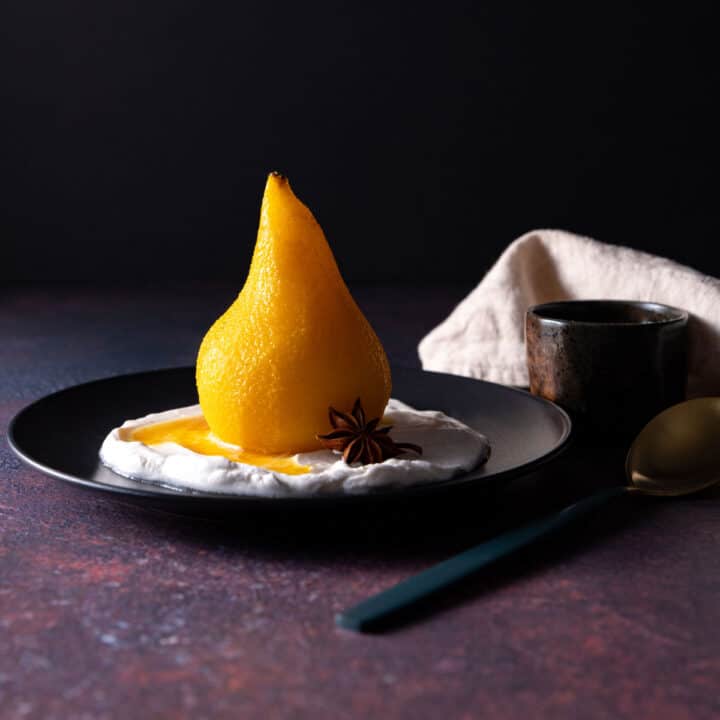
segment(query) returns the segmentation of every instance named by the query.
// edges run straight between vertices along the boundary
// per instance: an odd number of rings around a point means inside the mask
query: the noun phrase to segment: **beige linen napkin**
[[[424,369],[475,377],[506,384],[528,386],[524,341],[524,320],[526,309],[534,304],[567,299],[616,299],[654,301],[686,309],[690,312],[689,396],[720,394],[720,281],[667,259],[627,248],[603,243],[560,230],[535,230],[520,237],[509,246],[479,284],[453,311],[450,316],[420,341],[419,352]]]

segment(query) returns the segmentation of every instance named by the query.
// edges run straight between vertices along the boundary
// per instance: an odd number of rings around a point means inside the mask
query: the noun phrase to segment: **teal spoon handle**
[[[549,534],[561,529],[591,511],[602,506],[611,499],[626,493],[629,489],[624,486],[617,486],[597,493],[573,504],[556,513],[551,514],[517,529],[506,532],[488,541],[484,542],[403,581],[385,591],[371,597],[349,609],[337,614],[335,619],[337,626],[361,632],[369,629],[373,624],[458,581]]]

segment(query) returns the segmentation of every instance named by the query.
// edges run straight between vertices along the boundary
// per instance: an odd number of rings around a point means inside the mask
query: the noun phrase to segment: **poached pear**
[[[267,179],[261,210],[258,235],[249,273],[242,291],[225,313],[214,323],[202,341],[197,360],[196,380],[202,411],[213,434],[224,441],[253,451],[271,454],[292,454],[322,447],[316,436],[329,431],[328,407],[349,411],[359,396],[369,418],[381,417],[391,394],[391,376],[388,361],[382,345],[345,285],[322,229],[308,208],[295,196],[285,176],[272,172]]]

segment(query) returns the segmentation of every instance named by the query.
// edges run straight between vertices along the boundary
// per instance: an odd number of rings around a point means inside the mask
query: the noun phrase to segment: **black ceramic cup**
[[[684,310],[649,302],[596,300],[545,303],[528,309],[526,319],[526,347],[531,392],[557,403],[571,414],[581,437],[586,440],[630,442],[649,420],[664,409],[684,400],[687,380],[687,333],[688,313]]]

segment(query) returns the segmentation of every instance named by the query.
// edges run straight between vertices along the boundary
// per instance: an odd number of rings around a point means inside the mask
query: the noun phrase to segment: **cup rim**
[[[536,304],[527,308],[526,317],[533,316],[544,322],[561,325],[580,325],[618,327],[627,326],[626,327],[655,325],[656,326],[687,322],[690,314],[684,309],[652,301],[623,300],[607,299],[577,299],[575,300],[562,300]],[[649,310],[664,312],[674,316],[661,319],[655,319],[649,318],[644,320],[615,322],[564,318],[541,314],[545,311],[551,313],[554,308],[573,306],[594,306],[602,305],[629,306]]]

